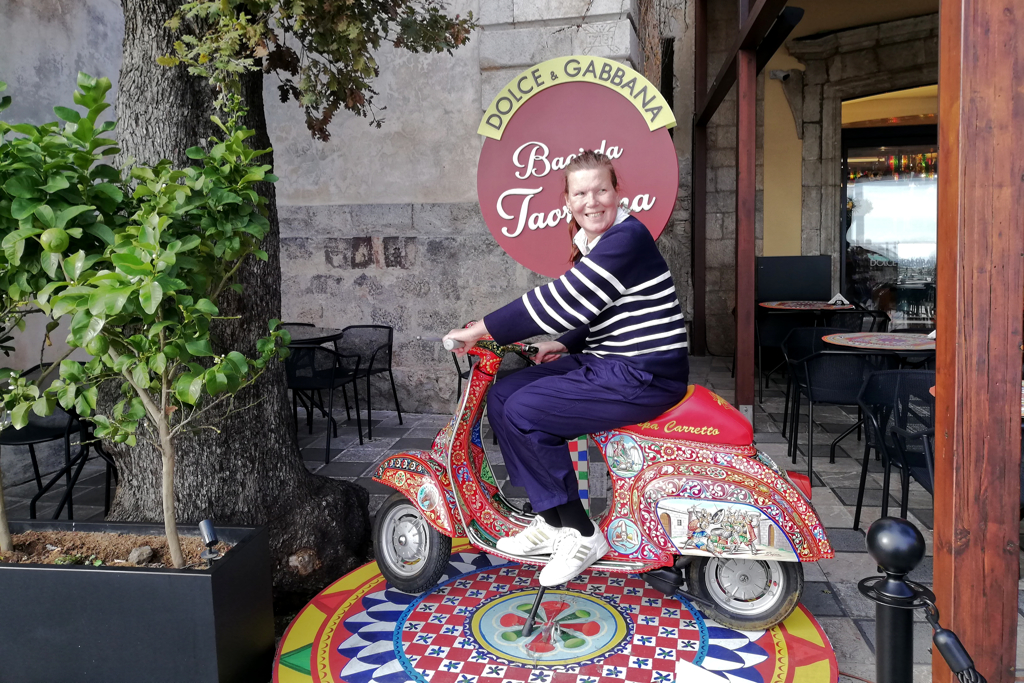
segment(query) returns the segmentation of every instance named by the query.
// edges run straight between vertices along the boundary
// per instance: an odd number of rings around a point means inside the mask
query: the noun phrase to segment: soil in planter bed
[[[154,552],[148,563],[139,566],[155,567],[172,566],[166,540],[163,536],[76,532],[34,531],[13,535],[14,553],[0,553],[0,563],[43,564],[94,564],[96,559],[109,566],[137,566],[128,563],[127,558],[134,549],[149,545]],[[181,536],[180,541],[187,568],[205,569],[208,563],[199,556],[206,547],[199,537]],[[221,541],[214,547],[222,553],[227,552],[231,547]]]

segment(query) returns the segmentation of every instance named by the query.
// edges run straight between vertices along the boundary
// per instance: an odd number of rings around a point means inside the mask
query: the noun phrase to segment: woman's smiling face
[[[613,225],[616,218],[619,198],[608,169],[603,167],[594,169],[582,169],[570,173],[567,179],[568,193],[566,198],[567,204],[577,224],[586,233],[588,240],[592,240],[605,232]]]

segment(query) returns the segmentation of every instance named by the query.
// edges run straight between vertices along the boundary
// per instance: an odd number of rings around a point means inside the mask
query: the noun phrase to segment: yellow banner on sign
[[[663,127],[672,128],[677,124],[672,110],[657,88],[639,73],[615,61],[599,57],[579,56],[571,56],[547,60],[522,72],[502,89],[486,109],[477,133],[499,141],[508,122],[523,103],[537,93],[555,85],[568,82],[590,82],[610,88],[628,99],[644,117],[651,132]]]

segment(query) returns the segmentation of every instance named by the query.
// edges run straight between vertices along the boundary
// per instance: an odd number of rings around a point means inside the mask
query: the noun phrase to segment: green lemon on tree
[[[48,252],[62,252],[69,246],[69,237],[66,231],[61,228],[49,228],[40,235],[40,242],[44,250]]]
[[[98,335],[87,343],[85,349],[90,355],[99,357],[105,355],[109,348],[109,342],[103,335]]]

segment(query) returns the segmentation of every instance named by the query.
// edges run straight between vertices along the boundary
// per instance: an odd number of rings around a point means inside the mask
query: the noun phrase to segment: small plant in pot
[[[242,289],[233,279],[246,258],[267,258],[259,247],[268,227],[263,200],[252,187],[256,182],[277,180],[257,158],[267,150],[254,150],[245,143],[253,132],[216,120],[224,139],[212,139],[209,152],[198,146],[187,151],[194,166],[175,170],[169,162],[131,168],[128,176],[101,161],[103,156],[117,152],[114,141],[100,137],[114,123],[96,124],[110,81],[80,74],[75,101],[85,112],[55,107],[65,125],[13,126],[0,122],[0,136],[14,130],[24,137],[8,140],[0,137],[0,186],[15,197],[8,199],[0,190],[0,223],[5,271],[0,283],[7,298],[26,301],[54,319],[70,316],[69,347],[84,349],[92,358],[87,363],[64,359],[50,369],[60,374],[46,387],[12,376],[2,399],[11,423],[18,429],[27,423],[30,410],[41,416],[51,413],[57,404],[93,423],[95,437],[135,446],[138,440],[150,444],[162,461],[161,495],[165,530],[173,566],[184,567],[174,514],[175,441],[180,434],[211,427],[215,418],[245,407],[244,392],[274,359],[287,355],[288,333],[269,320],[269,335],[258,341],[254,358],[235,350],[216,354],[211,343],[211,323],[221,318],[217,302],[226,291]],[[98,385],[110,381],[120,386],[120,400],[98,406]],[[0,509],[0,551],[11,541]]]

